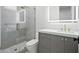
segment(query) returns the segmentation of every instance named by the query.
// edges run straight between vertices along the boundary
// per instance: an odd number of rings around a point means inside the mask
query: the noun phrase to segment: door
[[[49,36],[43,33],[40,33],[39,36],[39,44],[38,51],[41,53],[50,53],[50,39],[47,37]]]
[[[11,46],[16,44],[16,11],[14,10],[12,10],[6,7],[7,8],[3,7],[2,8],[2,12],[1,10],[2,15],[1,26],[1,48],[7,48]]]
[[[60,36],[58,36],[52,35],[51,39],[50,43],[51,41],[51,53],[64,53],[64,38]]]
[[[74,43],[73,38],[66,37],[65,40],[65,53],[74,53]]]

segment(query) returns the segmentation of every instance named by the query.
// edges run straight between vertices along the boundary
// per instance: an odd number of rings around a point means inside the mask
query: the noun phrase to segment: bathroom
[[[78,53],[78,42],[79,38],[78,40],[79,34],[79,7],[77,6],[0,6],[0,53]]]

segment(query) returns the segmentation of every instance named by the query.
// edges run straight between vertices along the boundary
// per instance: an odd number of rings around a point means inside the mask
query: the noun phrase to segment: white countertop
[[[43,29],[39,31],[39,32],[51,34],[56,35],[64,36],[69,37],[78,38],[79,37],[79,33],[77,32],[66,32],[60,31],[49,29]]]

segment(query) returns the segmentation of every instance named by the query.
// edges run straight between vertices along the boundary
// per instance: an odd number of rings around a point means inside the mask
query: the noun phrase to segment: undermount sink
[[[78,35],[79,35],[79,33],[77,32],[70,32],[58,31],[58,32],[66,34]]]
[[[55,30],[49,29],[43,29],[39,31],[41,32],[51,34],[64,36],[71,37],[77,37],[75,38],[79,37],[79,33],[77,32],[67,32]]]

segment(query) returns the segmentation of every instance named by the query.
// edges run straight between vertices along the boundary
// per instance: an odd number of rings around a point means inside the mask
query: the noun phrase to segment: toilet
[[[31,40],[25,44],[26,48],[29,53],[37,53],[38,43],[38,36],[39,36],[37,32],[35,38],[37,39],[33,39]]]
[[[38,39],[32,39],[32,40],[26,43],[26,47],[29,53],[37,53],[38,41]]]

